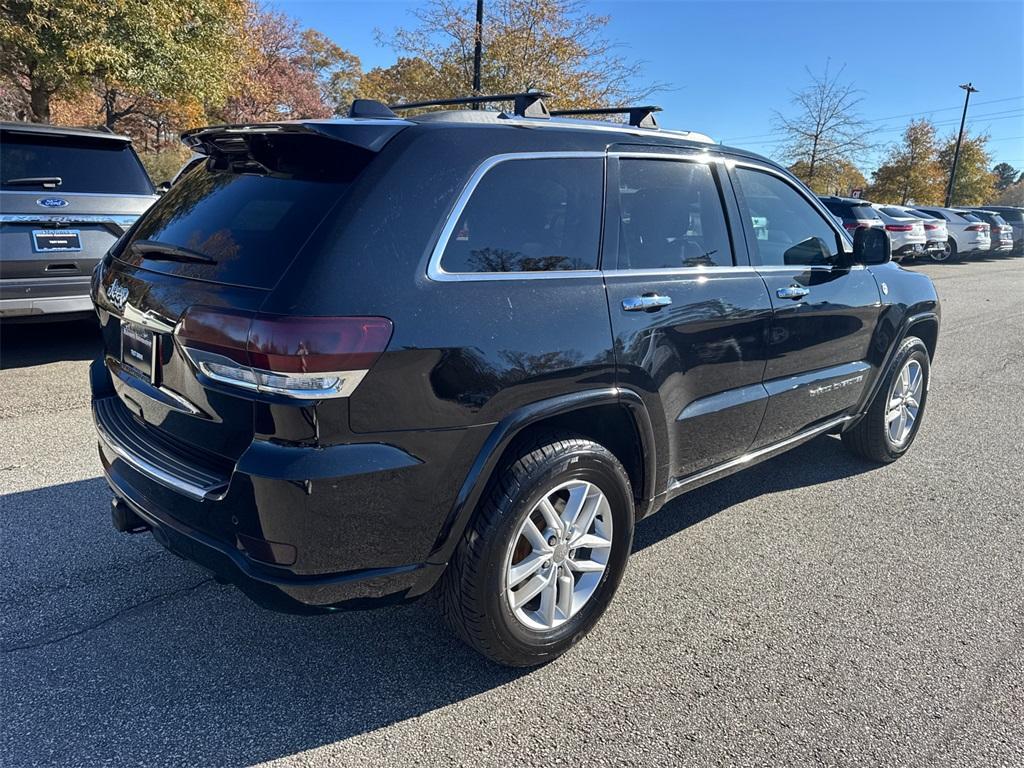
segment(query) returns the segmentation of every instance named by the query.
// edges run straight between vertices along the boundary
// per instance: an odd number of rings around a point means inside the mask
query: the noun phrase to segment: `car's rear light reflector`
[[[850,231],[853,231],[863,226],[868,226],[861,222],[853,222],[851,223],[844,223],[844,228]]]
[[[925,223],[924,228],[929,231],[940,229],[938,224],[929,223]]]
[[[985,224],[972,224],[967,226],[965,231],[974,231],[981,232],[985,231],[989,229],[989,225]]]
[[[304,317],[267,315],[204,307],[191,307],[182,317],[175,330],[175,336],[189,358],[201,373],[216,381],[260,392],[305,399],[349,396],[389,344],[393,328],[391,321],[380,317]]]
[[[911,224],[886,224],[884,228],[888,231],[899,232],[909,232],[913,230],[914,226]]]

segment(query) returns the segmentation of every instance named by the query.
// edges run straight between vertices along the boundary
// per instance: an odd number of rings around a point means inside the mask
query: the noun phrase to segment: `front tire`
[[[854,453],[877,463],[890,463],[905,454],[915,439],[923,418],[927,400],[930,375],[930,359],[926,345],[920,338],[908,336],[901,345],[894,358],[890,371],[864,416],[851,428],[842,433],[843,444]]]
[[[498,469],[437,588],[443,616],[458,637],[489,659],[507,666],[522,667],[545,663],[563,654],[590,631],[607,608],[621,580],[632,545],[634,508],[629,476],[615,456],[602,445],[581,437],[556,434],[523,446],[504,467]]]

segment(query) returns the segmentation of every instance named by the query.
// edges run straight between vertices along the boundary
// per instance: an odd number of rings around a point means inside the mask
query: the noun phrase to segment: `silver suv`
[[[74,317],[76,313],[93,313],[89,289],[91,271],[109,248],[156,199],[155,191],[128,137],[101,131],[23,123],[0,123],[0,318]]]

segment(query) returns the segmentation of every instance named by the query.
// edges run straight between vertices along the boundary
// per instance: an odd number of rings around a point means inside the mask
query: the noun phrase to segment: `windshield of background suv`
[[[143,195],[153,195],[154,191],[147,174],[128,142],[73,136],[30,134],[5,130],[0,137],[0,188],[6,191]],[[60,178],[60,185],[51,186],[23,181],[37,178],[42,179]]]
[[[909,212],[890,206],[881,208],[882,211],[890,216],[900,218],[906,218],[911,215]]]

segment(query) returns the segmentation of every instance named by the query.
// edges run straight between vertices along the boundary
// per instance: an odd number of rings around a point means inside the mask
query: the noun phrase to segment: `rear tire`
[[[905,454],[912,444],[923,420],[927,400],[930,375],[930,359],[926,345],[919,337],[909,336],[902,342],[893,360],[890,371],[864,416],[851,428],[840,435],[845,446],[854,453],[877,463],[890,463]]]
[[[479,653],[500,664],[517,667],[535,666],[555,659],[584,637],[602,616],[620,583],[632,545],[634,508],[629,477],[620,462],[604,446],[582,437],[561,434],[545,436],[522,446],[505,465],[496,472],[436,589],[442,614],[454,633]]]
[[[930,251],[929,254],[932,261],[940,263],[950,260],[955,253],[956,246],[952,238],[949,238],[943,250],[939,251]]]

